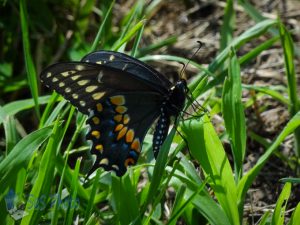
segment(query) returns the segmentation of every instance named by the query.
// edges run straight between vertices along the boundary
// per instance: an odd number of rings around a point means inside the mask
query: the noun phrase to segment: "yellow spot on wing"
[[[102,98],[105,94],[105,92],[96,92],[98,93],[94,93],[92,96],[92,97],[94,100],[98,100]]]
[[[108,165],[109,164],[109,160],[107,158],[103,158],[100,162],[99,164],[102,165]]]
[[[102,154],[103,150],[103,145],[101,144],[99,144],[95,146],[96,150],[100,151]]]
[[[131,145],[131,149],[132,149],[139,153],[140,151],[140,142],[138,138],[135,138]]]
[[[59,85],[59,87],[61,87],[65,86],[65,83],[64,82],[60,82]]]
[[[97,90],[97,86],[94,85],[86,87],[85,91],[86,89],[86,92],[93,92],[96,88]]]
[[[129,124],[128,123],[130,120],[130,118],[128,114],[125,114],[123,120],[124,125],[125,124]]]
[[[71,92],[71,88],[67,87],[65,90],[66,94],[67,93]]]
[[[72,76],[71,79],[75,81],[82,76],[78,75],[74,75],[76,76]]]
[[[126,133],[126,141],[127,143],[131,143],[133,141],[134,135],[134,131],[135,130],[131,129]]]
[[[90,80],[81,80],[77,82],[78,84],[78,85],[82,86],[87,84],[89,81]]]
[[[100,112],[103,110],[103,107],[101,103],[98,103],[97,105],[96,103],[97,111]]]
[[[114,54],[113,56],[112,54],[109,59],[111,61],[113,61],[115,58]]]
[[[79,95],[78,97],[78,94],[74,94],[76,93],[72,94],[72,96],[74,99],[78,99]]]
[[[100,132],[95,130],[91,132],[92,136],[96,137],[98,140],[100,137]]]
[[[48,78],[52,76],[52,73],[50,72],[48,72],[46,76]]]
[[[125,103],[125,99],[123,95],[117,95],[110,98],[111,103],[113,103],[115,105],[124,105]]]
[[[114,170],[119,170],[119,167],[118,166],[114,164],[113,166],[112,164],[112,168],[116,169]]]
[[[76,68],[76,70],[80,71],[86,68],[82,65],[78,65],[74,68]]]
[[[94,124],[98,125],[100,123],[100,119],[99,118],[95,116],[95,117],[92,118],[92,119],[94,123]]]
[[[124,106],[117,106],[115,110],[117,112],[121,114],[125,113],[127,110],[128,109]]]
[[[123,127],[121,131],[119,133],[117,137],[117,140],[120,140],[126,133],[128,128],[127,127]]]
[[[85,101],[81,101],[79,102],[82,107],[83,107],[87,104],[86,103]]]
[[[58,80],[55,76],[52,80],[52,82],[57,82]]]

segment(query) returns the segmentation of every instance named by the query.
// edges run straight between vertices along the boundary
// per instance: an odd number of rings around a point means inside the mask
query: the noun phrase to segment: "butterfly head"
[[[170,91],[169,100],[168,110],[170,114],[170,115],[177,116],[183,109],[185,103],[186,95],[188,89],[187,85],[186,80],[182,79],[178,80],[175,85],[171,87]]]

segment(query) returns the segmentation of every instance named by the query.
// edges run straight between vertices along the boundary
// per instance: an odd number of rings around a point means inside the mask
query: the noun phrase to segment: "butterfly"
[[[87,123],[90,128],[86,136],[87,139],[92,141],[91,153],[96,155],[95,161],[91,169],[90,173],[101,167],[108,171],[115,171],[117,176],[121,176],[125,174],[128,166],[136,164],[141,151],[143,141],[147,132],[154,122],[157,120],[153,138],[153,153],[156,158],[160,148],[168,133],[171,117],[177,118],[182,111],[184,107],[186,96],[188,90],[186,80],[180,78],[174,85],[163,75],[148,65],[137,59],[122,53],[111,51],[97,51],[87,55],[80,61],[57,63],[50,66],[43,70],[40,77],[42,82],[51,89],[60,94],[80,111],[84,114],[88,115]]]

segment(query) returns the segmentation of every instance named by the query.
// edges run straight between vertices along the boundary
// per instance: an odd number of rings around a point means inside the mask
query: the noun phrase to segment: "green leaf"
[[[52,181],[54,177],[55,166],[57,147],[58,149],[57,143],[60,136],[60,132],[59,127],[60,123],[57,120],[54,126],[52,135],[49,140],[45,151],[42,157],[40,164],[37,178],[35,181],[30,193],[29,198],[26,205],[25,210],[29,214],[23,218],[20,225],[33,224],[37,224],[41,218],[41,216],[46,208],[46,205],[49,197],[52,184]]]
[[[300,220],[300,203],[298,203],[294,211],[288,224],[289,225],[298,225],[298,224]]]
[[[296,128],[300,126],[300,112],[298,112],[288,123],[282,131],[278,136],[273,143],[259,159],[253,168],[248,171],[243,177],[238,184],[238,203],[240,214],[241,216],[243,213],[244,200],[247,192],[256,177],[274,151],[275,151],[288,135],[292,133]]]
[[[225,80],[222,97],[222,111],[224,119],[227,135],[228,133],[234,160],[236,181],[238,181],[242,175],[243,167],[243,162],[245,154],[246,144],[246,128],[245,121],[244,108],[242,102],[242,91],[240,73],[240,69],[236,55],[234,49],[232,49],[232,53],[230,59],[229,67],[228,72],[228,76]]]
[[[181,126],[187,140],[191,153],[200,163],[207,177],[210,176],[209,183],[214,191],[217,199],[225,212],[231,224],[239,224],[240,222],[237,206],[237,197],[236,188],[231,167],[224,150],[222,144],[211,123],[207,116],[205,115],[199,120],[185,120]]]
[[[289,197],[291,193],[291,183],[286,183],[284,186],[282,191],[277,201],[274,212],[273,213],[271,225],[283,225],[284,223],[284,217],[285,211]]]
[[[0,193],[3,193],[8,186],[13,182],[15,182],[18,171],[22,168],[26,167],[34,151],[39,148],[39,146],[50,136],[52,129],[52,125],[33,132],[25,137],[19,142],[14,147],[8,155],[0,164]]]
[[[38,90],[37,79],[37,75],[33,62],[30,51],[30,45],[28,27],[28,18],[26,6],[26,2],[25,0],[21,0],[20,3],[20,16],[22,32],[22,36],[24,55],[25,63],[26,67],[27,77],[30,88],[31,93],[34,100],[36,113],[39,119],[40,117],[39,105],[38,100]]]

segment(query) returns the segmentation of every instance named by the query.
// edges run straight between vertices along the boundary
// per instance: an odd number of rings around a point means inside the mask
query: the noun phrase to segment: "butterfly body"
[[[41,75],[41,80],[50,88],[62,95],[81,111],[88,116],[87,124],[90,126],[87,137],[92,143],[91,153],[96,155],[96,159],[91,171],[95,171],[98,167],[102,167],[106,170],[114,170],[118,176],[122,176],[127,170],[127,166],[136,164],[141,150],[143,140],[150,126],[157,120],[153,141],[153,146],[154,156],[156,157],[163,142],[167,135],[171,116],[178,117],[184,106],[187,87],[185,80],[180,80],[174,85],[160,73],[144,63],[132,57],[121,53],[109,51],[97,51],[86,56],[79,62],[72,62],[55,64],[45,69]]]

